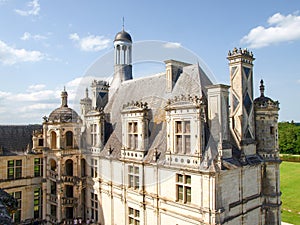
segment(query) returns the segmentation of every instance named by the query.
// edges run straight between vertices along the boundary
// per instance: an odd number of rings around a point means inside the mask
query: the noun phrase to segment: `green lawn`
[[[280,167],[281,190],[282,194],[281,198],[282,202],[282,221],[290,223],[295,224],[295,225],[300,224],[300,163],[294,162],[287,162],[283,161]]]

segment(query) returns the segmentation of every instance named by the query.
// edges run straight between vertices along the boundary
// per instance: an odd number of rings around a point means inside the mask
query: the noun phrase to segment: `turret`
[[[81,111],[82,119],[85,117],[83,116],[87,114],[86,113],[90,111],[92,107],[92,101],[89,97],[88,92],[88,88],[86,88],[85,93],[85,98],[81,99],[80,101]]]
[[[264,92],[265,87],[262,79],[260,85],[260,97],[256,98],[254,101],[255,121],[256,125],[257,152],[263,160],[262,171],[262,195],[264,204],[262,209],[265,215],[265,220],[266,224],[274,224],[278,225],[281,224],[281,220],[280,211],[281,202],[280,195],[281,197],[280,186],[280,171],[279,167],[281,162],[279,158],[278,137],[278,119],[279,103],[265,96]]]

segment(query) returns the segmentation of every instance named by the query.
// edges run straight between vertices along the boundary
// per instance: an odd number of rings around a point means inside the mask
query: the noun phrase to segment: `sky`
[[[60,93],[65,87],[69,94],[70,106],[77,109],[79,86],[89,86],[90,80],[100,76],[109,79],[111,73],[104,70],[99,72],[89,69],[96,64],[101,67],[107,67],[105,59],[112,60],[113,42],[115,34],[122,29],[123,17],[125,30],[131,34],[134,43],[138,44],[140,50],[145,42],[149,49],[149,41],[161,43],[165,50],[184,49],[199,57],[201,63],[207,67],[216,83],[230,84],[227,53],[235,47],[247,48],[254,53],[254,98],[259,96],[259,81],[263,79],[266,87],[265,95],[280,102],[279,121],[300,121],[300,71],[298,67],[300,60],[300,2],[296,0],[269,0],[261,1],[255,0],[247,2],[238,0],[223,1],[219,0],[203,1],[196,0],[184,1],[153,1],[134,0],[130,1],[64,0],[0,0],[0,124],[41,124],[43,115],[49,115],[52,110],[60,106]],[[134,65],[134,77],[150,74],[164,69],[161,62],[143,58],[147,63],[142,64],[138,60]],[[133,51],[133,55],[144,51]]]

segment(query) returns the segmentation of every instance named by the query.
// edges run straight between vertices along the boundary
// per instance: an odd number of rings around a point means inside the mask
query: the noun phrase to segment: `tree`
[[[292,120],[292,123],[286,122],[281,122],[278,124],[279,142],[280,153],[295,154],[300,154],[300,128],[299,124],[295,123]]]

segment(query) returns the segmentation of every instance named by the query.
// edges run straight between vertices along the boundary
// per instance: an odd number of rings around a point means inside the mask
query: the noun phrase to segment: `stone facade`
[[[231,85],[213,84],[199,65],[188,64],[174,60],[166,60],[166,71],[153,76],[134,80],[132,76],[131,54],[132,40],[129,34],[123,30],[117,34],[114,42],[115,50],[115,75],[111,85],[104,81],[93,81],[91,85],[92,99],[89,96],[87,88],[85,97],[81,101],[81,116],[67,106],[67,92],[63,90],[61,106],[44,118],[42,129],[33,133],[31,146],[27,151],[15,156],[0,156],[0,186],[10,193],[22,192],[20,214],[19,220],[38,218],[45,220],[49,224],[65,223],[71,224],[74,217],[93,220],[97,224],[152,224],[156,225],[175,224],[185,225],[200,224],[248,225],[281,224],[280,209],[279,152],[277,138],[278,103],[264,96],[264,85],[261,81],[261,97],[253,98],[253,54],[247,50],[235,49],[228,54]],[[21,175],[19,169],[19,160],[23,161]]]

